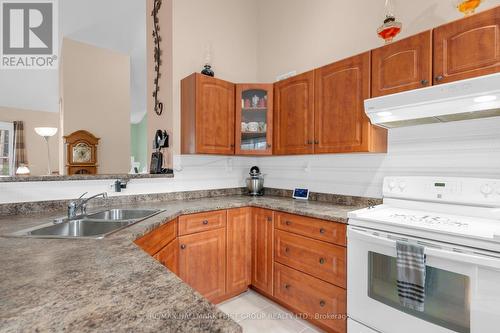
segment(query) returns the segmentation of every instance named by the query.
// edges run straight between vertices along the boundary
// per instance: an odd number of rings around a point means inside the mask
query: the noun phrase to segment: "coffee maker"
[[[161,150],[169,147],[169,136],[165,130],[157,130],[155,136],[153,143],[153,148],[154,152],[152,154],[150,168],[150,174],[166,174],[173,173],[173,170],[169,169],[163,167],[164,156]]]

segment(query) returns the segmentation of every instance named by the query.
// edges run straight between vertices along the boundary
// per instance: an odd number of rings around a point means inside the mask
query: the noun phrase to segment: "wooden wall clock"
[[[95,137],[93,134],[84,130],[80,130],[64,137],[67,149],[66,158],[67,175],[96,175],[98,166],[97,161],[97,148],[100,138]]]

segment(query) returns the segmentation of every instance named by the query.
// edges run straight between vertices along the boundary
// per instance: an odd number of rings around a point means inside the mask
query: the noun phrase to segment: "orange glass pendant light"
[[[384,23],[377,29],[377,33],[380,38],[384,39],[386,43],[391,43],[396,36],[401,32],[402,28],[402,23],[396,20],[394,13],[394,6],[392,0],[386,0],[385,5],[385,16]]]
[[[484,0],[453,0],[455,7],[462,13],[466,16],[474,14],[476,9],[483,1]]]

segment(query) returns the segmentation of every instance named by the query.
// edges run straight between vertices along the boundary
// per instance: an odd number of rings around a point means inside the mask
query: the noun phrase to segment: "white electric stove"
[[[353,333],[371,332],[394,333],[449,333],[453,332],[468,333],[481,333],[496,332],[500,315],[500,179],[447,178],[433,177],[389,177],[384,180],[384,200],[382,205],[351,212],[349,216],[348,239],[348,313],[349,317],[348,332]],[[425,311],[419,312],[405,308],[399,304],[396,281],[396,241],[424,245],[427,258],[427,269]]]

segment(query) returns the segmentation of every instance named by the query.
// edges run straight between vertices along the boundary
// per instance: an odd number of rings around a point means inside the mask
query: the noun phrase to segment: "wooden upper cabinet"
[[[376,97],[424,87],[428,86],[432,84],[432,31],[427,31],[419,34],[379,48],[372,51],[372,58],[371,97]]]
[[[273,84],[237,84],[236,87],[235,146],[235,153],[238,155],[272,155],[273,131]]]
[[[307,154],[312,154],[314,150],[313,144],[314,136],[314,72],[310,71],[300,75],[275,83],[274,100],[274,153],[278,155]]]
[[[434,30],[434,84],[439,84],[495,73],[500,71],[500,6],[441,26]]]
[[[215,303],[221,300],[225,295],[226,252],[226,230],[223,228],[179,237],[180,250],[179,259],[179,277],[210,301]]]
[[[273,223],[273,211],[259,208],[253,208],[252,217],[252,226],[253,230],[252,239],[252,285],[260,291],[269,295],[273,295],[273,246],[274,242],[273,237],[274,228]]]
[[[233,209],[227,211],[227,261],[226,290],[226,294],[233,295],[246,291],[251,283],[251,245],[252,241],[251,208],[247,207],[243,208]]]
[[[195,73],[181,81],[181,154],[211,154],[234,155],[235,99],[235,85],[229,82]]]
[[[370,51],[320,68],[315,71],[315,132],[314,153],[338,153],[361,152],[387,152],[387,130],[372,126],[364,110],[364,100],[370,97]]]

